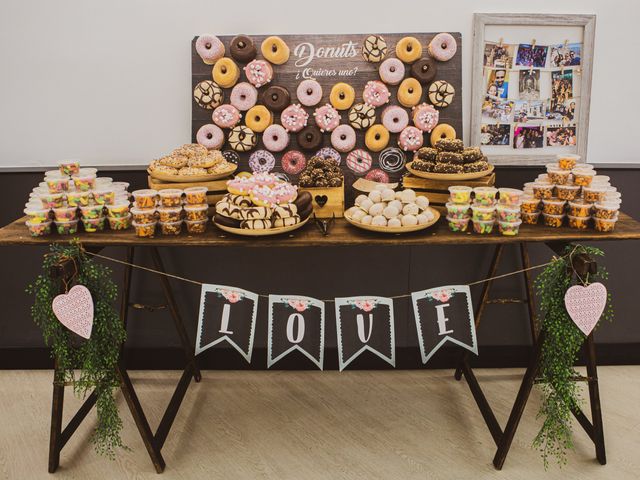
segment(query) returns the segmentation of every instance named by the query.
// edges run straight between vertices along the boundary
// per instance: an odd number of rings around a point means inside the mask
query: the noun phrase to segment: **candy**
[[[508,188],[498,188],[499,199],[499,203],[505,205],[510,205],[512,206],[521,204],[520,203],[523,195],[523,191],[518,189]]]
[[[450,198],[452,203],[461,204],[468,204],[470,201],[470,196],[473,188],[466,186],[452,186],[448,188],[450,194]]]
[[[54,213],[54,217],[56,221],[62,221],[77,220],[77,207],[61,207],[53,209]]]
[[[71,220],[67,221],[57,221],[55,222],[57,233],[61,235],[72,235],[77,233],[78,220]]]
[[[561,169],[570,170],[574,168],[577,162],[580,158],[580,155],[566,154],[557,154],[558,165]]]
[[[584,200],[591,203],[600,202],[604,200],[607,192],[606,186],[591,186],[589,187],[585,186],[582,190]]]
[[[207,196],[206,198],[207,188],[205,187],[191,187],[184,189],[185,199],[187,204],[195,205],[196,204],[203,204],[207,202]]]
[[[42,207],[46,209],[59,208],[63,206],[64,202],[64,195],[61,193],[41,193],[37,195],[42,204]]]
[[[93,196],[95,203],[100,204],[112,204],[115,199],[115,190],[108,188],[101,189],[97,189],[93,191]]]
[[[448,217],[454,219],[469,219],[469,214],[470,204],[466,203],[467,204],[458,204],[449,202],[445,205],[447,209]]]
[[[536,198],[530,197],[523,197],[521,205],[521,212],[531,213],[538,212],[540,204],[540,200]]]
[[[583,186],[590,186],[594,176],[594,171],[583,167],[577,167],[572,170],[575,185]]]
[[[69,187],[69,180],[68,176],[61,176],[57,178],[53,177],[47,177],[45,180],[50,193],[59,193],[66,192]]]
[[[42,223],[50,220],[50,209],[35,208],[27,207],[24,211],[25,214],[29,216],[29,221],[36,223]]]
[[[103,205],[90,205],[88,206],[83,206],[79,207],[80,209],[82,219],[87,219],[98,218],[103,216]]]
[[[131,225],[131,219],[132,217],[130,213],[128,213],[124,216],[118,217],[107,216],[108,220],[110,229],[115,231],[120,230],[124,230],[128,229]]]
[[[547,172],[550,182],[556,185],[564,185],[568,183],[570,175],[570,171],[562,169],[556,165],[552,164],[553,165],[547,165]]]
[[[559,199],[564,200],[574,200],[577,196],[580,191],[580,186],[576,185],[556,185],[556,194]]]
[[[542,209],[543,213],[555,215],[559,215],[563,214],[566,202],[564,200],[560,200],[556,198],[552,198],[550,199],[546,199],[542,200],[543,207]]]
[[[79,162],[72,160],[65,160],[67,161],[62,161],[58,163],[59,170],[61,174],[69,176],[69,175],[73,175],[79,172],[80,166]]]
[[[185,205],[184,209],[187,221],[208,221],[208,208],[209,208],[207,204],[202,204],[200,205]]]
[[[475,202],[480,205],[484,205],[486,206],[495,204],[496,195],[498,191],[495,187],[477,187],[473,189],[475,197]]]
[[[532,213],[530,212],[522,212],[521,215],[522,222],[526,224],[537,224],[539,219],[540,214],[541,213],[537,211]]]
[[[499,231],[502,235],[509,236],[513,236],[518,235],[520,226],[522,222],[519,220],[514,222],[502,221],[498,222],[499,227]]]
[[[86,232],[91,233],[98,231],[103,231],[105,227],[105,217],[101,217],[97,218],[87,218],[82,220],[83,227]]]
[[[578,200],[568,202],[568,214],[573,216],[580,217],[585,217],[590,215],[593,204],[578,199]]]
[[[159,207],[157,210],[159,217],[160,222],[172,222],[181,221],[182,207],[178,206],[179,207]]]
[[[206,220],[202,221],[192,221],[186,220],[188,221],[185,221],[187,228],[188,233],[191,234],[200,234],[205,232],[206,230],[206,226],[207,222]]]
[[[535,182],[533,185],[533,197],[540,199],[545,199],[552,198],[553,195],[554,185],[540,182]]]
[[[144,189],[142,190],[137,190],[132,193],[136,207],[141,208],[154,208],[156,204],[157,191],[152,189]]]
[[[135,207],[130,210],[133,217],[133,222],[140,224],[147,224],[156,222],[156,210],[152,208],[150,209],[140,209]]]
[[[520,208],[519,206],[512,206],[499,204],[496,208],[498,218],[500,221],[511,222],[515,222],[521,219]]]
[[[619,210],[619,204],[615,203],[596,203],[594,206],[594,217],[601,219],[617,219]]]
[[[160,222],[161,232],[164,235],[178,235],[181,233],[182,221],[166,222]]]
[[[452,232],[464,232],[467,230],[469,221],[468,218],[460,219],[455,219],[447,217],[449,228]]]
[[[484,234],[490,234],[492,231],[495,223],[494,220],[482,221],[484,220],[473,220],[473,229],[475,233]]]
[[[491,206],[487,206],[474,203],[471,207],[472,213],[472,219],[478,221],[490,221],[494,220],[495,214],[495,207]]]
[[[543,213],[543,219],[544,223],[546,226],[553,227],[557,228],[562,226],[564,215],[556,215]]]
[[[88,191],[94,189],[96,176],[94,172],[94,174],[86,173],[88,174],[83,174],[83,172],[79,172],[79,173],[72,176],[72,178],[74,185],[76,191]]]
[[[595,230],[602,232],[610,232],[614,230],[617,219],[594,218]]]
[[[155,231],[156,221],[149,223],[144,223],[140,224],[134,221],[133,220],[132,224],[135,230],[136,237],[153,237]]]
[[[588,225],[588,223],[591,217],[576,217],[569,215],[568,216],[568,221],[569,227],[579,229],[587,229]]]
[[[71,191],[67,193],[67,201],[68,205],[76,207],[81,206],[85,206],[89,205],[92,195],[91,191],[85,191],[81,192],[75,191]]]
[[[51,226],[52,222],[50,220],[44,221],[35,221],[29,220],[25,222],[29,231],[31,236],[38,237],[48,235],[51,233]]]
[[[107,215],[111,218],[121,218],[129,216],[129,202],[120,202],[112,205],[106,205],[107,211]]]

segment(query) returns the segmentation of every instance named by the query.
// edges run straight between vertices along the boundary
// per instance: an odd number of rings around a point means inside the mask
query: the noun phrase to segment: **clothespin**
[[[500,37],[499,42],[499,47],[502,47],[503,45],[503,37]]]
[[[533,50],[536,44],[536,40],[534,37],[531,42],[531,46],[532,50]]]
[[[568,39],[565,39],[564,43],[564,47],[566,50],[568,43]]]

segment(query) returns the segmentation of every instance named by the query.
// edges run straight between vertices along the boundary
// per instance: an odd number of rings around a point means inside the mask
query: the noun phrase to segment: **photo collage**
[[[488,146],[500,146],[513,149],[543,149],[553,147],[577,147],[576,112],[582,51],[582,44],[565,42],[551,45],[539,45],[535,43],[507,44],[501,40],[497,42],[486,42],[484,46],[484,87],[482,107],[481,144]]]

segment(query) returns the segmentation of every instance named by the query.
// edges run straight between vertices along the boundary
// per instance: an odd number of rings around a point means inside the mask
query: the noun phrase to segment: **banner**
[[[469,287],[465,285],[454,285],[434,288],[412,293],[412,300],[422,359],[424,365],[445,342],[449,341],[469,350],[477,355],[477,344],[472,301]]]
[[[393,300],[385,297],[359,297],[335,298],[335,307],[339,363],[339,371],[343,370],[364,351],[370,351],[391,365],[395,368],[395,340],[394,329]]]
[[[312,361],[319,369],[323,371],[325,327],[325,315],[324,302],[309,297],[290,295],[275,295],[269,294],[268,334],[268,353],[267,362],[269,368],[290,353],[296,350],[300,352]]]
[[[202,284],[200,305],[195,354],[197,355],[209,348],[226,341],[232,346],[250,363],[253,346],[259,295],[239,288],[220,285]]]

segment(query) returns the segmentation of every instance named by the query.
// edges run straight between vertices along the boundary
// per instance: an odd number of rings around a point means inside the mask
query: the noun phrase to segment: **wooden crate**
[[[308,191],[312,196],[313,211],[318,218],[330,218],[335,215],[336,219],[344,216],[344,183],[339,187],[299,187],[299,191]]]
[[[214,213],[214,205],[227,193],[227,187],[226,183],[231,177],[219,180],[204,182],[187,182],[183,183],[165,182],[148,176],[148,187],[156,190],[171,189],[171,188],[182,189],[198,186],[202,186],[207,188],[207,202],[210,207],[209,210],[209,214],[211,217]]]
[[[448,187],[455,185],[461,185],[473,187],[486,186],[494,186],[495,182],[495,173],[492,173],[487,176],[472,180],[446,180],[448,181],[425,179],[409,174],[403,178],[403,184],[404,188],[410,188],[423,195],[427,196],[431,204],[435,206],[442,206],[446,203],[449,196]]]

